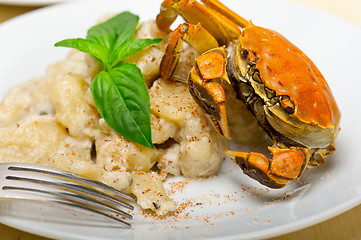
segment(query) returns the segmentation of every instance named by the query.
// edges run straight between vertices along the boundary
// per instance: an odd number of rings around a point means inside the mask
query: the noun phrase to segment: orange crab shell
[[[311,60],[300,50],[285,38],[277,32],[256,26],[251,24],[243,29],[243,35],[240,41],[243,49],[248,49],[257,54],[258,60],[255,67],[260,71],[260,76],[266,87],[275,91],[278,96],[284,95],[289,96],[295,107],[294,115],[303,123],[314,125],[328,129],[337,127],[339,123],[341,114],[331,91],[323,76]]]

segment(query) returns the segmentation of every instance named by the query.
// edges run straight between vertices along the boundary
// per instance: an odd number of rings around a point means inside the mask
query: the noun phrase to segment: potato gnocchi
[[[164,177],[168,174],[190,177],[203,177],[216,174],[224,158],[223,150],[226,145],[225,139],[220,136],[193,100],[186,85],[181,82],[158,80],[160,62],[164,51],[166,41],[149,47],[129,58],[129,62],[136,63],[141,70],[149,90],[151,109],[152,142],[156,145],[156,150],[151,150],[124,138],[112,130],[100,116],[94,104],[89,88],[92,79],[99,70],[97,62],[88,55],[73,49],[64,60],[49,66],[45,75],[29,81],[9,90],[0,104],[0,162],[28,162],[46,165],[77,173],[101,181],[118,189],[130,192],[136,196],[138,204],[144,209],[150,209],[161,215],[174,211],[177,206],[166,194],[163,184]],[[135,38],[167,38],[166,33],[160,32],[153,21],[141,23]],[[178,74],[184,75],[195,57],[195,51],[189,51],[179,65]],[[155,165],[159,171],[151,171]]]

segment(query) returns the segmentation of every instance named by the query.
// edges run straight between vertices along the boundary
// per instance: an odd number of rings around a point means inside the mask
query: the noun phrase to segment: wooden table
[[[356,207],[336,217],[321,223],[296,232],[273,238],[269,240],[291,240],[306,239],[311,240],[315,239],[320,240],[344,239],[342,240],[356,239],[361,240],[361,205]],[[335,15],[340,16],[361,26],[361,0],[286,0],[288,1],[292,1],[311,6],[331,13]],[[0,240],[46,240],[47,238],[37,236],[0,224]],[[0,5],[0,22],[6,21],[8,19],[33,10],[38,7]]]

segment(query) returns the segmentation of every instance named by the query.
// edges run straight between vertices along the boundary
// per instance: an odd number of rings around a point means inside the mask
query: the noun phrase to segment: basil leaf
[[[108,62],[108,66],[113,67],[123,60],[135,53],[148,46],[154,44],[161,42],[164,39],[139,39],[135,40],[126,42],[122,45],[115,49],[114,50],[112,55],[114,59],[109,60]]]
[[[149,97],[143,77],[139,68],[135,64],[125,63],[117,67],[112,69],[108,72],[103,71],[95,77],[91,85],[91,90],[96,105],[101,115],[105,120],[109,126],[126,138],[149,148],[154,149],[151,138],[150,115],[150,108]]]
[[[111,50],[120,46],[124,42],[132,40],[135,30],[139,20],[139,17],[128,12],[123,12],[108,20],[89,29],[86,38],[93,41],[97,42]]]
[[[59,46],[72,48],[85,52],[89,54],[96,59],[96,60],[104,65],[104,59],[107,59],[108,51],[107,49],[98,43],[95,42],[90,40],[79,38],[75,38],[77,39],[67,39],[56,43],[55,46]]]
[[[92,56],[103,65],[104,71],[100,72],[94,79],[90,88],[97,107],[101,115],[111,128],[126,138],[149,148],[154,149],[151,139],[150,110],[149,96],[140,69],[135,65],[127,63],[122,63],[123,60],[143,48],[152,44],[158,43],[163,39],[144,39],[132,40],[139,20],[139,17],[127,12],[123,12],[103,23],[97,25],[89,29],[86,38],[66,39],[55,44],[55,46],[60,46],[74,48],[87,53]]]

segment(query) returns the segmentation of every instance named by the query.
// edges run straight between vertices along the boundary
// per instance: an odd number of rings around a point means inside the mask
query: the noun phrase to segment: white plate
[[[322,167],[307,170],[299,182],[295,182],[281,190],[269,190],[245,176],[228,159],[223,165],[219,175],[202,181],[192,180],[183,191],[171,196],[177,201],[181,202],[191,198],[204,204],[188,208],[191,218],[180,217],[177,222],[171,218],[167,220],[144,219],[143,215],[136,213],[132,230],[122,230],[109,225],[86,227],[81,214],[76,217],[66,211],[58,210],[50,206],[31,205],[31,212],[26,212],[21,204],[0,204],[0,222],[20,229],[51,238],[68,239],[184,239],[208,238],[239,239],[264,238],[283,234],[315,224],[335,216],[361,203],[361,178],[359,173],[361,168],[358,143],[361,130],[359,122],[361,118],[357,99],[361,86],[359,76],[361,48],[361,29],[335,17],[297,5],[271,0],[253,0],[227,1],[230,7],[246,18],[252,17],[253,23],[277,30],[302,49],[317,65],[326,78],[337,100],[342,113],[341,131],[336,142],[337,151],[329,157]],[[68,49],[53,47],[54,43],[65,38],[85,36],[87,29],[105,13],[129,10],[141,16],[142,21],[152,18],[157,14],[160,2],[142,0],[120,1],[83,2],[54,6],[42,9],[9,21],[0,26],[0,97],[11,87],[36,76],[43,75],[48,65],[64,58]],[[69,222],[60,221],[57,216],[70,215]]]
[[[14,5],[31,6],[43,6],[58,3],[74,1],[82,1],[80,0],[0,0],[0,4]]]

